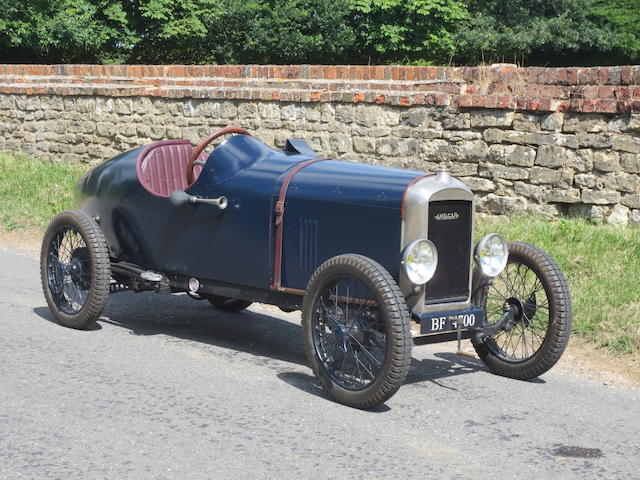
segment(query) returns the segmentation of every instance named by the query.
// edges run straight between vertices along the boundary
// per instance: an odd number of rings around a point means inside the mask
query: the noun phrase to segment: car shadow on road
[[[410,371],[405,381],[405,384],[432,382],[446,389],[457,390],[456,388],[442,384],[437,380],[478,372],[490,372],[489,368],[478,358],[461,355],[449,352],[440,352],[433,355],[438,359],[424,359],[420,361],[413,358]],[[527,383],[540,384],[547,383],[539,377],[527,380],[522,380]]]
[[[34,307],[33,312],[40,317],[54,324],[59,325],[59,323],[53,315],[48,307]],[[99,330],[103,327],[97,322],[92,322],[89,326],[82,330],[89,332]]]
[[[403,384],[434,384],[442,388],[457,391],[457,388],[447,385],[438,380],[482,371],[487,372],[486,366],[479,359],[461,356],[452,353],[444,352],[433,354],[437,359],[426,359],[420,360],[412,358],[409,372]],[[313,375],[290,371],[277,374],[278,378],[292,386],[310,394],[326,399],[330,398]],[[379,413],[389,411],[389,407],[384,404],[368,411]]]
[[[167,335],[193,342],[210,345],[238,352],[247,353],[257,357],[264,357],[300,365],[306,365],[300,325],[291,321],[248,309],[241,312],[225,312],[214,308],[206,301],[196,301],[185,295],[159,295],[151,293],[137,294],[129,292],[112,296],[99,322],[129,329],[132,335]]]
[[[165,335],[252,355],[256,362],[262,363],[261,357],[303,366],[307,366],[298,314],[281,314],[284,318],[249,310],[238,313],[223,312],[214,308],[206,301],[195,301],[186,295],[160,295],[152,293],[141,293],[125,292],[111,296],[101,318],[88,330],[101,330],[100,324],[107,324],[126,329],[133,335]],[[413,358],[405,384],[430,382],[451,390],[455,388],[439,383],[441,379],[488,370],[480,360],[444,352],[434,354],[434,358],[420,360]],[[329,398],[313,376],[295,372],[280,372],[277,377],[292,386],[313,395]],[[57,323],[47,307],[36,307],[33,312],[49,321]]]
[[[150,335],[165,335],[190,341],[271,358],[302,365],[306,365],[303,350],[300,325],[277,318],[248,310],[238,313],[223,312],[215,309],[206,301],[197,302],[184,295],[174,295],[136,294],[128,292],[111,296],[103,314],[98,321],[87,328],[88,331],[102,329],[101,324],[107,324],[126,329],[133,335],[145,336]],[[44,306],[34,308],[33,312],[40,317],[55,324],[59,324],[48,308]]]
[[[404,384],[410,384],[430,382],[435,384],[443,388],[453,390],[457,389],[439,382],[441,379],[476,373],[480,371],[488,371],[485,365],[479,360],[475,358],[458,355],[448,352],[434,353],[435,359],[425,359],[419,360],[412,358],[410,370]]]
[[[282,372],[277,375],[278,378],[288,384],[305,392],[327,400],[332,400],[328,394],[313,375],[296,372],[290,371],[292,372]],[[367,412],[378,413],[388,412],[392,409],[385,404],[366,410]]]

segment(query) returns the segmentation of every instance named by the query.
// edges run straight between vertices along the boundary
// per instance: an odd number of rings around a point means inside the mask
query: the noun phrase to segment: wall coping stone
[[[6,65],[0,65],[0,94],[83,96],[186,98],[202,99],[270,101],[313,103],[331,102],[342,103],[370,103],[403,106],[426,105],[461,110],[472,108],[503,109],[540,112],[620,113],[640,112],[640,66],[580,67],[518,67],[507,64],[476,67],[320,65]]]

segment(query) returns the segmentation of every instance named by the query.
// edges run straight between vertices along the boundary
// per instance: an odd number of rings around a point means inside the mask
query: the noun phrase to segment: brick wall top
[[[144,96],[174,98],[192,98],[272,100],[295,102],[311,102],[376,103],[406,106],[417,105],[430,105],[454,108],[491,108],[536,111],[619,113],[640,111],[640,66],[586,67],[555,68],[497,65],[480,67],[273,65],[0,65],[0,93],[38,95],[46,94],[64,95]]]

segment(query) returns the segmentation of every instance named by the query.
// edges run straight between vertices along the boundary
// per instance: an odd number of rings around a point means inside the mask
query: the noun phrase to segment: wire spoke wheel
[[[504,307],[511,307],[516,312],[512,321],[496,334],[472,341],[479,356],[495,373],[514,378],[527,379],[537,377],[551,368],[561,357],[569,338],[572,314],[568,286],[559,268],[553,259],[541,249],[525,243],[509,243],[509,260],[503,272],[488,283],[474,298],[474,303],[484,308],[488,326],[497,323],[504,313]]]
[[[503,273],[495,279],[489,289],[485,305],[488,324],[496,323],[502,316],[502,305],[515,305],[517,313],[516,323],[508,330],[503,330],[485,342],[495,355],[507,361],[515,362],[525,360],[534,355],[541,347],[546,337],[550,320],[549,299],[542,283],[536,274],[529,266],[512,262],[507,264]]]
[[[103,235],[95,221],[80,211],[67,211],[59,214],[51,221],[44,235],[41,253],[41,278],[44,294],[50,309],[58,321],[63,325],[74,328],[84,328],[99,317],[108,299],[110,275],[110,261],[107,245]]]
[[[321,295],[317,297],[313,315],[311,320],[315,348],[322,366],[335,382],[346,389],[355,390],[364,389],[380,375],[386,356],[386,329],[380,318],[380,311],[378,303],[370,289],[356,278],[341,278],[326,284]]]
[[[57,307],[66,314],[71,315],[78,313],[84,306],[88,298],[91,285],[91,264],[86,243],[80,233],[72,227],[64,227],[55,237],[50,245],[47,260],[48,285]]]
[[[384,402],[398,390],[405,378],[410,364],[411,340],[409,325],[409,315],[405,301],[395,281],[383,267],[371,259],[360,255],[348,254],[332,258],[319,267],[310,280],[303,304],[302,321],[307,358],[316,376],[334,399],[341,403],[358,408],[371,408]]]

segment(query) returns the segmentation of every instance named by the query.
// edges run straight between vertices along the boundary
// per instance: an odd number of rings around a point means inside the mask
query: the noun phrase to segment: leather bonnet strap
[[[320,158],[318,159],[312,159],[298,163],[285,177],[281,187],[275,209],[275,238],[274,261],[274,268],[271,289],[280,291],[281,287],[282,261],[283,231],[283,218],[285,210],[285,202],[287,190],[290,183],[294,176],[301,170],[306,167],[315,163],[329,159]]]

